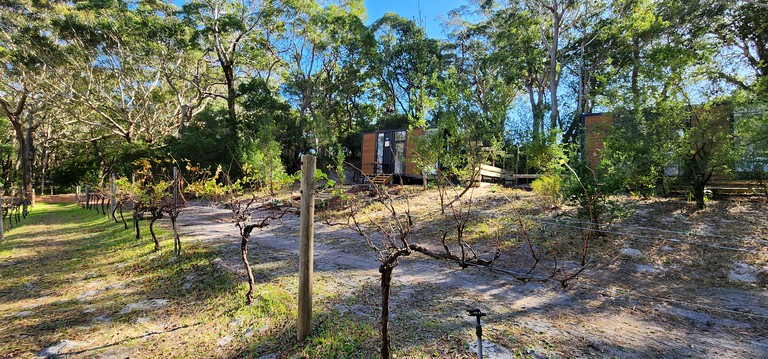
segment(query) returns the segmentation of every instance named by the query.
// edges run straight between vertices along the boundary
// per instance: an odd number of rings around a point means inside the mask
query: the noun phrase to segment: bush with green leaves
[[[272,193],[278,192],[285,186],[294,182],[297,177],[287,174],[280,158],[280,145],[276,141],[266,138],[262,138],[251,143],[249,150],[244,153],[243,166],[243,175],[242,183],[248,185],[255,189],[265,189]]]
[[[603,224],[608,224],[619,218],[626,218],[629,214],[629,210],[622,202],[611,199],[605,185],[600,177],[584,162],[579,162],[575,169],[566,163],[563,164],[571,174],[566,176],[565,187],[565,198],[567,202],[573,205],[577,208],[577,218],[584,223],[588,223],[588,228],[593,231],[600,230]]]
[[[563,189],[564,183],[560,175],[554,174],[547,174],[538,178],[531,183],[531,187],[534,192],[546,199],[550,205],[554,206],[558,205],[563,195]]]

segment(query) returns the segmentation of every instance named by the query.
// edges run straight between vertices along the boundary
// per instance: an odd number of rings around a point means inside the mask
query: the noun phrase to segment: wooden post
[[[298,313],[297,332],[297,338],[300,342],[305,340],[307,336],[311,333],[312,323],[312,292],[313,270],[313,244],[314,230],[313,226],[314,218],[314,177],[316,169],[316,157],[312,155],[303,155],[302,160],[301,189],[300,235],[299,262]]]
[[[3,241],[4,237],[4,210],[2,201],[2,197],[0,197],[0,241]],[[9,214],[9,219],[10,217],[10,212]],[[1,192],[0,195],[2,194]]]
[[[178,176],[178,171],[177,167],[173,167],[173,193],[174,203],[174,207],[175,209],[178,203],[178,189],[179,185]]]
[[[79,206],[81,201],[80,195],[81,197],[81,187],[78,185],[76,189],[76,201]]]
[[[110,177],[110,199],[109,214],[110,216],[115,212],[116,208],[116,190],[115,175],[113,172]]]
[[[179,183],[178,168],[174,166],[173,169],[173,209],[171,215],[172,224],[174,235],[174,255],[180,256],[181,250],[181,245],[180,240],[176,226],[176,217],[179,212],[178,202],[179,194]]]
[[[86,184],[85,187],[85,207],[86,209],[90,209],[90,200],[89,185]]]

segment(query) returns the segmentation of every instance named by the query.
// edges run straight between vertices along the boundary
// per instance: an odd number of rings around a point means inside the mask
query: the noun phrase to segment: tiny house
[[[391,130],[382,130],[371,132],[362,133],[362,161],[360,169],[363,175],[370,177],[380,174],[400,176],[407,178],[422,178],[422,175],[415,169],[415,165],[410,160],[416,147],[414,139],[422,135],[423,129],[416,129],[409,131],[406,129],[393,129]]]

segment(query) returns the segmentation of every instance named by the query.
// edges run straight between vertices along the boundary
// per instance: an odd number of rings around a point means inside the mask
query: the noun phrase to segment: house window
[[[394,174],[404,174],[404,163],[403,159],[405,150],[404,149],[404,142],[396,142],[394,148],[394,152],[393,154],[395,158],[394,167]]]
[[[385,142],[383,133],[379,133],[377,136],[377,141],[376,160],[374,173],[378,174],[382,172],[382,166]]]

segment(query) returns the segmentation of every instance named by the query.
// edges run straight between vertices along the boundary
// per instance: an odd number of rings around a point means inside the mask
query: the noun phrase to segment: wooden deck
[[[380,186],[389,184],[389,182],[391,182],[393,178],[393,174],[377,174],[377,175],[370,179],[371,184]]]
[[[512,182],[517,182],[522,179],[527,180],[531,180],[539,177],[539,174],[516,174],[508,170],[507,170],[493,166],[483,164],[476,170],[478,174],[476,178],[477,182],[489,181],[508,185]]]
[[[710,181],[704,189],[711,191],[713,196],[765,196],[766,194],[765,184],[762,185],[756,181],[736,180],[716,179]],[[681,195],[687,194],[690,190],[690,186],[676,186],[671,188],[671,193]]]

